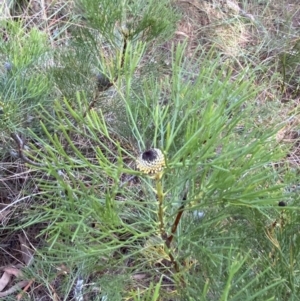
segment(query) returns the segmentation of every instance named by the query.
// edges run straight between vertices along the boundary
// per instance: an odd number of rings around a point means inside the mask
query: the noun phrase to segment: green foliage
[[[245,67],[236,73],[224,63],[223,56],[213,47],[208,51],[199,47],[191,54],[186,43],[177,43],[165,54],[158,46],[173,34],[178,16],[171,1],[114,1],[78,0],[81,11],[81,24],[72,28],[68,43],[50,52],[46,36],[36,29],[24,29],[19,22],[6,24],[7,34],[16,38],[0,43],[1,60],[9,63],[1,74],[0,129],[8,133],[26,131],[28,139],[22,157],[37,163],[28,167],[34,175],[21,190],[24,197],[32,201],[17,217],[13,230],[37,229],[32,237],[39,242],[34,254],[34,265],[27,267],[27,274],[38,282],[47,284],[49,297],[56,298],[52,284],[58,277],[61,285],[57,293],[66,299],[72,296],[77,279],[84,279],[83,295],[90,300],[153,300],[297,300],[299,293],[299,259],[300,243],[296,234],[299,222],[298,207],[298,190],[288,191],[290,183],[297,184],[297,172],[288,171],[282,161],[287,153],[276,141],[276,134],[281,125],[257,122],[258,111],[256,99],[264,88],[257,85],[257,68]],[[150,177],[136,170],[136,157],[149,148],[158,148],[165,154],[166,166],[161,174]],[[109,82],[109,89],[97,90],[99,75]],[[162,65],[161,55],[170,56],[170,66]],[[289,201],[288,207],[278,207],[278,201]],[[57,272],[58,267],[68,265],[63,274]],[[32,114],[37,122],[30,122]],[[22,201],[18,195],[17,204]]]
[[[282,90],[291,89],[293,90],[293,95],[295,95],[299,94],[299,84],[300,86],[299,77],[299,66],[298,68],[300,61],[300,41],[299,39],[294,42],[294,45],[289,47],[291,49],[284,50],[279,56],[281,71],[283,79]]]
[[[67,258],[70,265],[75,269],[78,263],[83,263],[89,273],[102,273],[109,268],[110,272],[126,278],[125,285],[132,285],[129,276],[138,273],[149,273],[153,277],[156,273],[155,265],[169,257],[157,235],[157,206],[152,180],[141,177],[138,185],[128,186],[123,182],[127,177],[140,175],[134,168],[135,152],[144,150],[147,141],[166,152],[167,166],[162,179],[166,231],[170,234],[170,226],[173,222],[180,206],[184,201],[185,211],[171,247],[180,266],[180,272],[188,287],[181,286],[171,267],[164,266],[165,272],[174,278],[177,293],[188,298],[196,298],[201,291],[204,299],[217,300],[254,300],[251,295],[264,296],[265,301],[273,296],[273,287],[283,282],[282,276],[271,284],[263,282],[265,275],[270,273],[270,269],[261,268],[259,260],[251,247],[259,238],[262,250],[269,250],[268,241],[260,223],[271,221],[271,209],[282,197],[282,186],[277,184],[277,172],[271,165],[284,156],[274,141],[274,131],[262,132],[251,124],[252,99],[256,92],[250,80],[246,81],[243,73],[233,82],[223,69],[213,63],[206,67],[203,62],[200,73],[189,73],[194,82],[185,76],[190,68],[190,62],[183,57],[185,47],[179,47],[174,52],[172,81],[157,82],[150,75],[139,89],[131,89],[132,75],[124,76],[126,90],[116,87],[123,106],[123,128],[114,126],[114,120],[118,120],[118,112],[103,113],[101,108],[86,112],[89,104],[83,94],[77,94],[77,101],[70,103],[67,99],[56,101],[53,116],[45,110],[40,115],[56,131],[52,133],[42,124],[48,143],[35,134],[33,139],[43,146],[36,159],[51,178],[39,180],[38,186],[47,200],[47,206],[37,206],[37,212],[43,212],[38,221],[49,224],[43,232],[48,235],[46,255],[48,262],[59,262],[60,258]],[[128,70],[136,70],[135,60],[128,60]],[[163,101],[164,91],[170,91],[167,102]],[[236,130],[242,121],[243,131]],[[200,219],[199,212],[205,212],[205,217]],[[254,276],[255,280],[249,282],[245,280]]]
[[[149,286],[149,290],[148,288],[147,294],[146,292],[142,298],[140,294],[138,290],[138,292],[137,296],[133,296],[133,300],[136,301],[155,301],[159,300],[159,292],[161,288],[162,278],[163,277],[161,277],[158,283],[155,286],[152,282]]]
[[[153,40],[155,38],[168,38],[174,31],[175,27],[175,23],[178,19],[178,15],[176,15],[171,5],[169,0],[165,0],[157,2],[153,1],[142,2],[135,0],[114,1],[106,0],[97,1],[93,0],[78,0],[79,6],[88,24],[97,31],[113,45],[117,45],[119,36],[122,32],[129,36],[131,40],[134,39],[143,39],[147,41]],[[116,31],[118,28],[119,32]]]
[[[8,37],[8,41],[2,40],[0,44],[0,50],[3,69],[0,75],[0,97],[5,117],[6,118],[1,120],[0,126],[2,131],[12,132],[19,128],[25,127],[29,125],[33,126],[34,118],[32,111],[37,105],[41,103],[45,104],[46,100],[46,96],[50,89],[50,83],[47,74],[41,70],[46,68],[45,62],[48,49],[49,51],[46,35],[34,28],[26,32],[21,23],[15,22],[8,22],[5,25],[6,33]]]

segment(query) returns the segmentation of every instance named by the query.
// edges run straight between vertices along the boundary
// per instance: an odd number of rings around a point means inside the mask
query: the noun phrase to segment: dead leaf
[[[0,279],[0,292],[5,288],[10,281],[12,276],[14,276],[18,277],[22,275],[22,272],[18,269],[14,267],[5,267],[0,269],[4,271],[4,272],[1,278]]]
[[[22,288],[26,286],[30,281],[26,280],[24,280],[19,282],[9,289],[3,292],[0,292],[0,298],[3,297],[5,297],[15,292],[20,290]]]
[[[148,275],[144,274],[136,274],[131,277],[135,280],[142,280],[143,279]]]
[[[19,277],[23,275],[22,274],[21,270],[15,267],[5,267],[3,270],[8,273],[15,276],[15,277]]]
[[[25,237],[21,235],[18,235],[19,240],[20,242],[22,254],[23,261],[27,267],[28,266],[33,262],[33,255],[30,250],[29,246],[27,245],[27,241]]]
[[[1,278],[0,279],[0,292],[6,287],[9,282],[10,282],[11,278],[12,275],[10,273],[4,272]]]
[[[227,0],[227,4],[228,8],[229,8],[237,13],[241,12],[240,11],[240,8],[238,4],[236,2],[229,0]]]

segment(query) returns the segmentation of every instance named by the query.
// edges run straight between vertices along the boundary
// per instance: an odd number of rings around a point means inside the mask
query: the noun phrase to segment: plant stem
[[[177,273],[181,272],[178,264],[170,250],[170,246],[172,239],[173,238],[170,239],[171,236],[173,237],[173,235],[176,230],[177,226],[177,224],[173,233],[173,230],[174,224],[172,228],[172,233],[169,238],[165,230],[164,221],[164,214],[163,203],[164,197],[162,184],[161,179],[162,175],[161,173],[157,174],[155,178],[156,182],[156,189],[158,204],[158,210],[159,228],[161,237],[165,243],[170,260],[171,263],[174,267],[175,272]]]
[[[164,225],[164,216],[163,201],[164,197],[161,179],[161,174],[159,173],[156,177],[156,188],[158,204],[158,214],[159,226],[160,234],[163,240],[166,241],[168,237],[167,236]]]
[[[45,165],[32,161],[32,160],[25,156],[24,152],[23,152],[25,144],[24,140],[16,133],[12,133],[11,136],[14,140],[16,143],[18,147],[18,154],[19,156],[24,162],[34,166],[43,167],[45,167]]]
[[[181,205],[178,212],[176,216],[176,218],[172,226],[171,230],[171,234],[168,238],[167,236],[166,243],[167,247],[169,248],[173,239],[174,235],[174,234],[176,231],[180,220],[184,210],[184,205]]]

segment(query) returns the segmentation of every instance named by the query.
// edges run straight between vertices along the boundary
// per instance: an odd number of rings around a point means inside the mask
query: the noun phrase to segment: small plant
[[[260,19],[251,6],[261,11],[260,4],[230,1],[226,4],[189,1],[137,1],[79,0],[42,7],[34,19],[18,20],[12,18],[3,22],[3,38],[0,42],[0,91],[0,124],[1,134],[0,199],[1,245],[6,246],[1,261],[3,267],[17,259],[22,265],[16,274],[23,279],[13,279],[31,299],[68,300],[198,300],[205,301],[296,300],[299,295],[299,259],[300,242],[297,236],[299,217],[298,169],[291,169],[285,161],[289,150],[278,141],[278,130],[283,131],[286,117],[280,110],[284,108],[274,98],[280,91],[281,75],[275,74],[273,51],[282,40],[290,39],[292,35],[275,36]],[[296,83],[296,46],[293,53],[288,46],[283,60],[285,88]],[[277,1],[269,1],[263,8],[263,16],[276,10]],[[9,297],[13,285],[9,280],[0,296]],[[58,18],[60,12],[67,10],[69,14],[74,7],[73,16]],[[61,4],[60,11],[50,16],[50,9]],[[184,14],[179,24],[179,7]],[[294,110],[290,113],[294,123],[296,116]],[[41,24],[35,22],[43,16]]]
[[[174,232],[175,232],[181,216],[177,216],[176,221],[172,229],[172,234],[169,238],[165,228],[164,219],[164,194],[161,180],[163,175],[163,169],[165,166],[165,159],[163,153],[158,149],[153,148],[143,152],[137,159],[137,168],[144,173],[151,176],[155,180],[156,184],[155,192],[157,197],[158,203],[158,210],[159,230],[161,237],[164,242],[167,249],[166,252],[169,254],[170,260],[177,274],[180,272],[178,263],[175,260],[170,250],[170,247]],[[184,210],[180,210],[181,213]]]
[[[53,134],[42,124],[48,143],[32,133],[34,140],[44,147],[25,153],[50,177],[41,179],[36,183],[43,191],[43,200],[47,195],[47,207],[37,205],[37,212],[45,211],[37,220],[49,224],[40,234],[48,233],[47,248],[43,253],[49,263],[56,261],[57,253],[68,258],[70,269],[77,269],[78,263],[85,266],[85,272],[99,275],[99,283],[105,283],[104,271],[114,278],[120,292],[124,291],[124,285],[134,286],[135,275],[142,275],[153,282],[162,277],[162,284],[172,291],[174,295],[195,298],[198,293],[195,277],[200,273],[209,279],[219,265],[232,270],[232,274],[219,274],[225,290],[222,297],[247,295],[252,286],[262,290],[255,282],[241,292],[242,282],[236,287],[230,284],[236,276],[238,280],[244,272],[249,277],[255,271],[256,277],[261,277],[267,270],[260,270],[249,254],[239,254],[240,234],[235,233],[231,216],[235,216],[248,237],[248,245],[252,244],[256,238],[249,234],[255,232],[257,218],[265,215],[268,208],[282,197],[281,185],[277,185],[272,166],[283,154],[276,146],[275,131],[262,132],[251,125],[251,106],[246,107],[245,102],[251,95],[251,82],[243,81],[230,82],[228,77],[220,80],[221,75],[212,78],[205,75],[213,67],[203,68],[194,85],[180,77],[190,63],[183,58],[184,46],[174,51],[173,82],[158,83],[150,77],[140,90],[123,90],[116,87],[123,104],[126,120],[121,128],[109,124],[101,110],[94,108],[87,111],[89,104],[83,94],[77,94],[77,103],[70,103],[67,99],[55,102],[55,119],[41,107],[41,115],[51,127],[59,130]],[[201,281],[203,298],[216,290],[216,283]],[[173,100],[166,104],[160,100],[165,89],[169,90]],[[145,151],[141,150],[150,139],[153,146]],[[271,285],[260,292],[271,296]],[[205,217],[199,218],[199,212],[205,212]],[[24,220],[23,227],[32,222]],[[220,248],[216,242],[220,241],[224,245]],[[127,87],[132,82],[128,76]],[[232,247],[232,238],[237,243]],[[142,148],[136,156],[140,144]],[[243,130],[239,129],[242,120]],[[107,295],[111,294],[107,286]],[[199,91],[198,86],[205,87]],[[161,291],[162,296],[167,292]]]
[[[280,65],[282,76],[282,87],[281,89],[283,93],[287,92],[291,93],[293,97],[299,95],[300,84],[299,79],[299,68],[298,68],[300,61],[300,40],[296,39],[293,43],[294,44],[291,48],[280,53],[279,57]]]

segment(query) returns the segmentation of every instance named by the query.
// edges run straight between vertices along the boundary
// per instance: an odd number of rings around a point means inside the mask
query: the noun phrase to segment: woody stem
[[[162,185],[161,178],[160,176],[157,176],[156,181],[156,188],[158,204],[158,214],[159,226],[160,234],[163,240],[166,241],[167,237],[167,234],[165,230],[164,223],[164,216],[163,201],[164,197]]]

